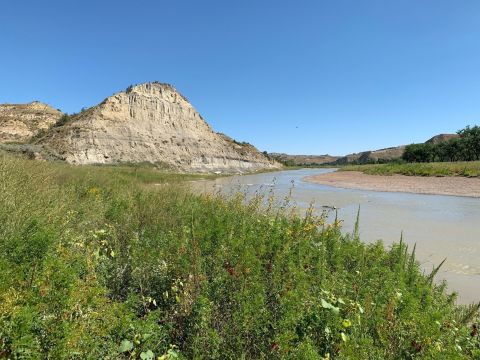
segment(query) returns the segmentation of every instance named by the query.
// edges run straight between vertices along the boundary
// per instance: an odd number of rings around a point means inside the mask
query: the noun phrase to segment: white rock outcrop
[[[41,131],[49,129],[52,125],[56,123],[62,115],[62,112],[53,108],[46,104],[36,101],[26,104],[0,104],[0,143],[13,142],[24,143],[30,140]]]
[[[133,86],[106,99],[100,104],[72,117],[71,121],[62,126],[53,128],[40,143],[45,147],[70,163],[77,164],[151,163],[168,167],[175,170],[193,172],[233,172],[282,167],[276,162],[270,160],[250,145],[236,142],[224,135],[215,133],[188,101],[170,85],[155,82]]]

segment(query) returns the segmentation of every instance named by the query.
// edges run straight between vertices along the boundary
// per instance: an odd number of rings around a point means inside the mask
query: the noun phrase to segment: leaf
[[[348,335],[347,335],[343,332],[341,332],[341,335],[342,341],[347,342],[349,339]]]
[[[134,346],[132,342],[128,340],[123,340],[121,343],[120,347],[119,347],[118,351],[122,353],[132,350]]]
[[[154,353],[150,350],[146,351],[148,352],[143,352],[140,354],[140,358],[143,360],[153,360],[155,356],[154,357]]]
[[[338,298],[337,301],[337,302],[341,304],[345,304],[344,300],[342,298]]]
[[[167,352],[168,355],[173,358],[178,358],[178,354],[175,350],[171,349],[170,348]]]
[[[352,324],[350,320],[349,319],[345,319],[342,321],[342,325],[344,328],[348,328],[352,326]]]
[[[323,299],[321,299],[321,306],[326,309],[332,310],[334,313],[338,314],[340,310],[338,307],[336,307],[330,303],[326,301]]]

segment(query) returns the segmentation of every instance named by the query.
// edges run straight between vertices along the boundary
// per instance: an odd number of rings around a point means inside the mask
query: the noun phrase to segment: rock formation
[[[118,93],[106,99],[100,104],[71,117],[65,124],[52,128],[46,136],[38,142],[59,157],[73,164],[151,163],[180,171],[199,172],[235,172],[269,168],[280,168],[280,164],[270,160],[247,143],[239,143],[222,134],[215,133],[188,101],[170,85],[154,82],[129,87],[126,91]]]
[[[0,143],[14,142],[17,143],[24,143],[30,140],[40,132],[48,129],[59,120],[63,113],[53,108],[46,104],[36,101],[26,104],[0,104]]]

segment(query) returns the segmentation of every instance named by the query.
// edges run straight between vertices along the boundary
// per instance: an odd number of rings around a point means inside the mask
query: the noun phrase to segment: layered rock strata
[[[88,109],[74,116],[62,126],[53,128],[39,143],[55,153],[61,158],[72,164],[107,164],[130,163],[150,163],[181,171],[192,172],[238,172],[281,167],[277,162],[270,160],[249,144],[237,142],[222,134],[214,132],[201,116],[187,100],[170,85],[155,82],[133,86],[104,100],[101,104]]]

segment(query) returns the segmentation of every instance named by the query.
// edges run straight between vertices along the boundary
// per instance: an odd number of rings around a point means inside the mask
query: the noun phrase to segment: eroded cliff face
[[[15,142],[24,143],[29,141],[41,131],[45,131],[58,121],[63,113],[53,108],[46,104],[36,101],[26,104],[0,104],[0,143]]]
[[[181,171],[198,172],[234,172],[267,168],[279,168],[279,164],[268,159],[250,145],[237,143],[222,134],[215,133],[186,99],[170,85],[158,83],[147,83],[131,87],[106,99],[100,104],[74,116],[70,122],[60,127],[53,128],[40,143],[68,162],[75,164],[105,164],[146,162],[164,166]]]

